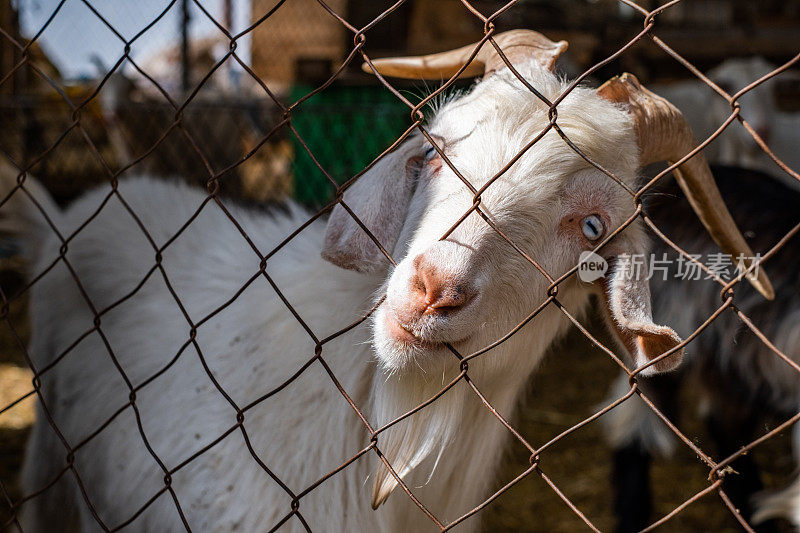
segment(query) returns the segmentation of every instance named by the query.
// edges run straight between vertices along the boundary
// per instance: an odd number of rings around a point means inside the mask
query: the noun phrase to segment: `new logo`
[[[579,264],[577,273],[580,280],[586,282],[592,282],[604,276],[608,269],[608,263],[600,256],[590,251],[584,251],[580,253]]]

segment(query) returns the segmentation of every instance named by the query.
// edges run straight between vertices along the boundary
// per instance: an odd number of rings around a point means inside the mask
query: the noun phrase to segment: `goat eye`
[[[604,232],[604,226],[600,216],[592,214],[586,217],[581,220],[581,227],[583,235],[590,241],[595,241],[601,238]]]
[[[424,155],[426,160],[428,160],[432,158],[436,155],[437,155],[436,149],[432,146],[428,146],[425,151]]]

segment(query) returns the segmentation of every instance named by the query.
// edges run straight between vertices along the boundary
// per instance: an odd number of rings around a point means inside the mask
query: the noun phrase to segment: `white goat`
[[[296,495],[370,445],[370,433],[331,381],[322,363],[315,361],[284,388],[278,388],[315,356],[315,343],[259,272],[260,259],[222,210],[211,203],[172,241],[206,196],[184,185],[141,177],[120,182],[119,191],[158,247],[170,242],[161,255],[163,269],[183,308],[176,303],[155,265],[155,251],[116,195],[68,243],[66,257],[86,293],[82,295],[63,260],[35,283],[31,296],[33,339],[30,351],[37,369],[55,363],[41,378],[41,393],[49,413],[69,446],[84,442],[71,458],[83,486],[69,473],[23,507],[24,531],[44,531],[56,525],[94,531],[97,517],[109,528],[124,524],[141,531],[183,530],[176,502],[192,529],[203,531],[266,531],[289,514],[288,527],[333,531],[423,531],[434,523],[403,494],[387,500],[399,483],[371,451],[298,499],[298,515],[291,515],[292,496],[253,459],[254,454]],[[503,337],[546,299],[550,282],[474,211],[443,240],[442,236],[473,206],[473,195],[444,161],[439,150],[479,189],[548,125],[548,108],[509,71],[487,42],[464,73],[485,76],[471,91],[442,105],[427,127],[439,146],[433,149],[420,135],[411,136],[377,163],[344,194],[344,201],[398,262],[395,269],[342,206],[337,204],[327,225],[315,221],[266,261],[266,272],[318,339],[341,330],[372,306],[377,294],[387,296],[371,318],[371,332],[362,326],[321,345],[322,358],[375,429],[431,398],[461,370],[446,342],[466,356]],[[580,251],[594,248],[635,212],[629,192],[582,159],[551,129],[480,195],[482,214],[554,277],[576,266]],[[377,446],[421,502],[442,522],[453,521],[486,498],[508,433],[463,381],[420,411],[377,435]],[[691,134],[674,108],[624,75],[598,89],[576,88],[558,104],[558,126],[583,153],[633,187],[639,167],[659,159],[676,160],[692,146]],[[609,322],[638,365],[650,364],[645,374],[674,368],[683,350],[656,358],[681,342],[672,329],[651,322],[648,284],[613,259],[610,274],[599,283],[582,283],[572,276],[559,285],[558,300],[579,316],[593,293],[602,295]],[[546,349],[568,329],[568,320],[552,304],[509,339],[469,363],[469,376],[498,412],[508,417]],[[552,101],[568,87],[549,70],[567,43],[553,43],[533,31],[516,31],[494,37],[526,81]],[[680,167],[701,218],[724,240],[728,253],[749,255],[700,156]],[[23,478],[26,495],[48,486],[68,464],[64,445],[40,412],[30,443]],[[27,234],[33,274],[43,271],[52,261],[61,245],[21,189],[5,205],[6,225]],[[230,212],[261,252],[269,252],[308,217],[291,203],[285,215],[229,207]],[[433,56],[376,61],[382,74],[440,77],[454,73],[474,46]],[[108,192],[92,191],[62,212],[29,177],[24,186],[67,236],[99,209]],[[645,251],[647,244],[637,220],[599,250],[606,258]],[[135,387],[169,367],[135,393],[136,412],[127,406],[131,392],[116,363]],[[86,299],[99,311],[133,293],[95,321]],[[165,474],[148,449],[166,466],[171,494],[165,491]],[[769,283],[763,275],[752,283],[767,292]],[[86,331],[86,336],[57,362],[58,356]],[[243,410],[242,436],[233,402]],[[462,531],[478,528],[475,519],[464,522]],[[17,174],[5,172],[8,187]]]
[[[800,173],[800,114],[780,112],[775,97],[776,76],[745,93],[738,99],[741,109],[741,114],[776,155],[793,170]],[[651,86],[652,90],[679,108],[701,142],[709,137],[725,122],[732,112],[730,105],[702,80],[690,80],[675,83]],[[763,150],[739,121],[735,119],[724,131],[703,150],[710,163],[749,168],[766,172],[795,188],[800,188],[800,183],[780,168]],[[729,59],[707,72],[707,76],[725,91],[732,95],[753,82],[774,71],[777,67],[760,57]],[[784,78],[794,73],[781,73],[779,77]]]

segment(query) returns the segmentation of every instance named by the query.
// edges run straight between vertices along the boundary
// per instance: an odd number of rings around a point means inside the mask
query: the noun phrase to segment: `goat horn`
[[[626,73],[608,81],[596,91],[600,96],[613,102],[626,104],[634,120],[634,127],[640,152],[640,162],[642,166],[661,161],[676,162],[696,147],[697,143],[690,127],[679,110],[665,99],[644,88],[633,75]],[[745,268],[751,266],[754,255],[735,223],[721,196],[704,155],[699,152],[679,166],[674,172],[678,183],[701,221],[720,248],[735,260],[743,258]],[[768,300],[774,299],[774,291],[763,268],[757,268],[746,276],[751,284]]]
[[[478,43],[474,43],[454,50],[429,55],[419,56],[386,58],[373,60],[372,64],[377,72],[384,76],[406,78],[440,80],[452,77],[468,62]],[[525,59],[534,58],[543,67],[552,70],[558,57],[566,50],[568,45],[566,41],[553,42],[541,34],[531,30],[512,30],[493,36],[494,41],[502,50],[509,61],[515,64]],[[474,77],[486,75],[507,66],[489,41],[483,43],[479,51],[459,77]],[[374,72],[366,61],[361,68],[368,73]]]

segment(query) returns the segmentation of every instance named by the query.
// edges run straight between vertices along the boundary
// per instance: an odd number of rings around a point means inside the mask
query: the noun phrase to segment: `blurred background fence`
[[[91,95],[108,71],[117,67],[98,95],[81,110],[81,123],[113,171],[135,163],[129,172],[154,172],[204,183],[207,172],[201,159],[186,156],[188,140],[173,124],[178,102],[208,76],[198,93],[182,111],[183,126],[196,138],[214,173],[229,168],[253,148],[257,152],[223,179],[223,194],[256,201],[279,200],[291,195],[306,205],[318,206],[331,199],[333,190],[296,137],[286,127],[261,145],[260,139],[283,118],[279,103],[288,107],[328,79],[353,46],[343,26],[312,0],[209,1],[202,4],[209,13],[237,30],[249,26],[279,5],[270,18],[238,42],[238,53],[269,90],[274,99],[233,59],[213,68],[228,50],[222,34],[192,0],[179,0],[133,47],[130,61],[116,65],[122,44],[85,3],[36,0],[0,0],[0,27],[5,34],[25,43],[58,7],[59,12],[28,52],[32,60],[16,68],[22,54],[7,38],[0,41],[0,68],[12,78],[0,88],[0,148],[25,165],[44,152],[68,130],[68,137],[33,168],[62,203],[107,178],[97,157],[86,146],[64,95],[76,106]],[[291,123],[335,181],[342,182],[359,171],[410,124],[406,107],[357,68],[354,61],[328,87],[292,111]],[[659,17],[659,35],[702,71],[733,57],[758,56],[778,64],[794,53],[800,28],[800,2],[709,0],[678,3]],[[632,10],[614,0],[522,0],[498,21],[498,29],[530,27],[571,43],[568,56],[561,65],[568,75],[578,73],[614,51],[617,46],[641,28]],[[482,31],[479,22],[458,0],[408,1],[371,30],[367,50],[371,57],[426,52],[468,44]],[[650,84],[689,78],[692,74],[648,41],[643,41],[595,74],[600,80],[620,71],[629,71]],[[161,2],[146,0],[135,8],[125,3],[106,3],[96,8],[111,25],[133,35],[164,7]],[[329,4],[356,26],[367,23],[389,6],[386,2],[336,0]],[[783,77],[774,84],[775,101],[786,113],[800,110],[800,78]],[[419,83],[398,83],[408,99],[421,98],[428,89]],[[474,1],[476,8],[491,12],[505,4],[495,0]],[[32,63],[64,89],[61,95],[30,68]],[[330,137],[342,139],[341,144],[331,144]],[[657,4],[644,1],[648,10]]]

